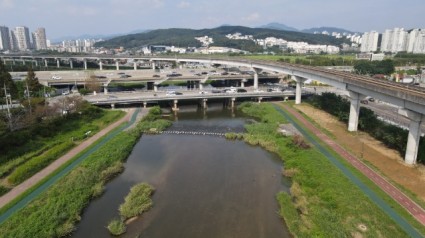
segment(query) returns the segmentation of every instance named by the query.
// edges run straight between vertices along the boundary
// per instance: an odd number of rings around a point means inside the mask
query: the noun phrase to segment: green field
[[[308,149],[302,147],[300,141],[291,137],[285,137],[277,132],[278,124],[284,123],[285,119],[269,104],[242,104],[241,110],[248,115],[258,118],[259,123],[247,125],[247,133],[243,139],[252,145],[260,145],[270,151],[277,153],[283,160],[285,169],[283,173],[291,178],[292,184],[289,194],[282,192],[277,195],[277,199],[281,207],[280,213],[292,234],[297,237],[350,237],[354,236],[363,237],[409,237],[401,227],[392,219],[357,186],[347,177],[326,157],[314,147]],[[424,234],[425,228],[417,222],[390,198],[369,183],[365,183],[367,179],[358,173],[352,172],[396,210],[405,219]],[[350,170],[354,171],[348,164],[341,162]]]

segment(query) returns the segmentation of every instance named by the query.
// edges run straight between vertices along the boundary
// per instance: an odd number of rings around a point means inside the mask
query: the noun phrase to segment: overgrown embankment
[[[340,170],[336,167],[323,155],[313,148],[307,148],[304,142],[300,144],[300,138],[284,136],[277,131],[278,124],[285,122],[284,118],[269,104],[262,104],[244,103],[239,107],[243,112],[250,116],[257,118],[259,122],[246,126],[247,132],[243,139],[251,144],[260,145],[270,151],[275,152],[284,160],[285,164],[284,174],[291,177],[292,183],[290,194],[282,192],[276,195],[281,208],[280,214],[284,219],[291,233],[297,237],[351,237],[355,236],[374,237],[407,237],[403,230],[365,195],[362,191],[344,176]]]
[[[122,171],[122,165],[132,150],[135,144],[145,129],[151,126],[158,126],[157,130],[162,130],[171,125],[171,122],[160,119],[160,108],[154,107],[142,121],[134,128],[128,131],[121,132],[106,143],[96,151],[87,157],[80,165],[65,176],[45,192],[41,194],[34,200],[24,208],[18,211],[2,224],[0,226],[0,237],[61,237],[71,233],[74,229],[74,224],[81,219],[80,215],[84,207],[86,207],[92,199],[102,194],[104,185],[109,180]]]
[[[0,136],[0,143],[3,147],[2,151],[7,150],[0,155],[0,179],[4,180],[3,183],[8,185],[8,189],[0,189],[0,196],[10,188],[26,180],[44,168],[87,138],[101,130],[124,115],[123,111],[107,111],[84,103],[81,109],[78,113],[69,114],[63,117],[58,117],[51,119],[47,119],[33,126],[17,131],[5,133]]]

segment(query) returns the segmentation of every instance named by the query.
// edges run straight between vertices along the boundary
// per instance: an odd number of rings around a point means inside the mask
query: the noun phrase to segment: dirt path
[[[305,105],[295,107],[312,118],[320,125],[321,125],[335,136],[335,140],[332,139],[315,126],[294,109],[287,105],[283,104],[279,104],[293,115],[309,130],[328,145],[335,151],[361,172],[378,186],[414,216],[421,224],[425,225],[425,210],[413,201],[402,192],[391,184],[384,178],[365,164],[359,159],[351,154],[357,151],[348,145],[353,145],[356,143],[361,144],[363,143],[354,140],[359,139],[346,131],[345,125],[338,125],[339,122],[325,113],[314,109]],[[376,147],[376,142],[373,144],[364,143],[366,144],[360,147],[360,152],[364,158],[374,156],[368,154],[369,150],[365,152],[364,148],[370,146],[372,150],[375,144]],[[416,168],[411,168],[398,163],[398,167],[411,169],[412,172]],[[380,159],[389,161],[390,159],[386,158],[387,154],[382,154]],[[351,153],[342,147],[347,143]],[[344,128],[344,133],[340,132],[341,128]],[[381,153],[375,152],[376,157]],[[371,138],[369,140],[373,142]]]
[[[7,193],[0,197],[0,208],[4,206],[17,197],[36,184],[49,175],[65,163],[70,160],[79,153],[88,147],[100,138],[108,133],[124,122],[129,120],[136,109],[129,109],[124,117],[117,121],[100,131],[96,134],[83,142],[77,146],[45,168],[33,176],[17,186]]]

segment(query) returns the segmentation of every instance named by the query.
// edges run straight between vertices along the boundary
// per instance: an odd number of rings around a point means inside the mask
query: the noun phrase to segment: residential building
[[[0,50],[6,51],[11,49],[11,44],[10,39],[9,28],[5,26],[0,26]]]
[[[32,34],[33,39],[33,43],[34,49],[39,50],[47,49],[47,41],[46,37],[45,28],[37,28]]]
[[[31,44],[29,30],[28,28],[24,26],[19,26],[21,27],[16,27],[14,31],[13,30],[14,43],[16,46],[17,50],[18,50],[22,51],[31,49]]]
[[[363,52],[374,52],[378,50],[378,47],[379,33],[375,31],[370,31],[372,32],[365,32],[362,37],[360,51]]]
[[[387,52],[396,53],[402,51],[406,51],[407,49],[407,45],[408,33],[402,28],[396,28],[392,29],[387,29],[384,33],[382,37],[381,50],[383,52]]]

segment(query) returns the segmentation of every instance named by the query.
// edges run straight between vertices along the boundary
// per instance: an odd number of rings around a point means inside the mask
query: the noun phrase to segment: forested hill
[[[344,42],[344,40],[324,35],[316,35],[307,33],[269,29],[259,28],[253,28],[238,26],[221,26],[221,27],[210,29],[203,29],[199,30],[175,28],[154,30],[144,33],[132,34],[114,38],[101,42],[96,43],[96,47],[102,47],[113,48],[122,46],[126,48],[130,48],[141,47],[147,45],[164,45],[182,47],[198,47],[202,46],[200,42],[195,39],[195,37],[208,36],[214,38],[214,43],[210,46],[221,46],[234,48],[251,51],[255,51],[257,47],[253,41],[247,40],[231,40],[225,37],[225,35],[239,32],[243,35],[252,35],[256,39],[263,39],[267,37],[274,37],[284,39],[288,41],[305,42],[312,44],[321,44],[338,46]]]

